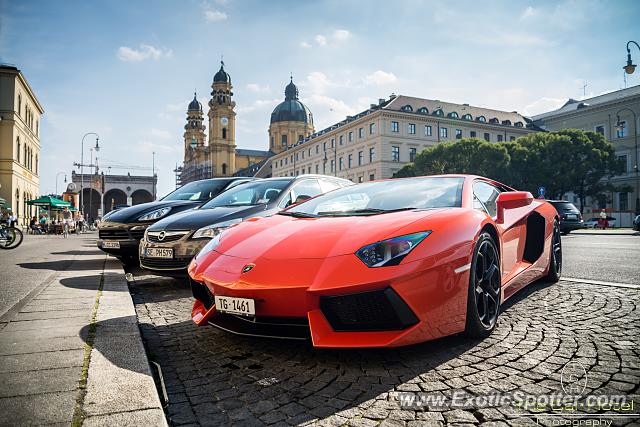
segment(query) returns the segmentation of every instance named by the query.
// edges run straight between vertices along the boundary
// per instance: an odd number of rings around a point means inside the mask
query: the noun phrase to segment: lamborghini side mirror
[[[526,206],[532,203],[533,197],[530,192],[522,191],[513,191],[511,192],[504,192],[499,194],[496,201],[497,209],[497,216],[496,223],[504,223],[504,211],[508,209],[514,209]]]

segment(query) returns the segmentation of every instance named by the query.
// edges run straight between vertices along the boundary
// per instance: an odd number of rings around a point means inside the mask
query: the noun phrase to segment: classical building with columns
[[[184,156],[183,165],[175,170],[177,175],[176,186],[200,179],[227,176],[252,176],[265,165],[270,165],[267,159],[313,134],[313,116],[309,110],[299,99],[299,91],[292,78],[285,89],[285,99],[273,110],[268,131],[269,143],[269,151],[238,148],[236,141],[236,104],[233,98],[233,88],[230,76],[221,62],[220,70],[213,77],[211,97],[208,103],[209,110],[206,117],[208,122],[208,133],[202,104],[198,101],[196,93],[187,108],[187,122],[184,128]]]

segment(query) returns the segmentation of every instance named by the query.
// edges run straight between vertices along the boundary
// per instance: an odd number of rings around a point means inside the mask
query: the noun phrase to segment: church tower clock
[[[209,147],[211,158],[213,165],[213,172],[214,176],[230,176],[234,174],[236,170],[235,157],[236,150],[235,135],[235,128],[236,114],[234,110],[236,102],[232,100],[233,93],[232,88],[231,79],[229,75],[224,69],[224,64],[221,60],[221,66],[219,71],[215,75],[213,79],[211,97],[209,104],[210,109],[208,113],[209,121]]]

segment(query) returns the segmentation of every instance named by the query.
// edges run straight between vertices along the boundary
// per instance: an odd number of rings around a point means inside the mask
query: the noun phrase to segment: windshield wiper
[[[283,215],[290,216],[298,218],[315,218],[318,216],[317,215],[300,212],[290,211],[280,211],[282,212],[278,212],[278,214]]]
[[[353,210],[343,211],[335,211],[319,212],[317,216],[338,216],[361,215],[373,215],[389,213],[417,209],[416,207],[403,207],[405,208],[391,209],[381,209],[369,208]]]

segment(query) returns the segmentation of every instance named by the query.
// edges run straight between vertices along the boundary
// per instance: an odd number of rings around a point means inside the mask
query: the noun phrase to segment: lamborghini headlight
[[[238,218],[214,224],[199,229],[193,234],[192,239],[207,238],[212,238],[219,234],[223,230],[231,226],[242,222],[242,218]]]
[[[421,241],[431,234],[431,230],[420,232],[392,238],[367,245],[361,248],[355,253],[361,261],[369,267],[377,267],[398,265],[406,255],[410,253]]]
[[[138,218],[138,221],[150,221],[159,219],[165,216],[170,212],[171,208],[172,207],[164,207],[152,211],[147,213],[143,215]]]

